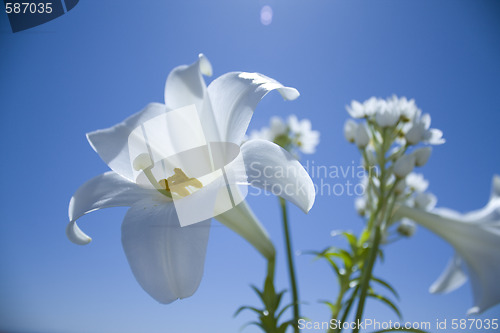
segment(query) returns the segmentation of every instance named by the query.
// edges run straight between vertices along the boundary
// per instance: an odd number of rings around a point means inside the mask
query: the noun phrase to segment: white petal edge
[[[103,129],[88,133],[87,138],[91,146],[99,155],[104,162],[113,170],[124,177],[132,181],[134,180],[134,174],[129,154],[128,142],[129,136],[133,130],[145,122],[170,110],[165,105],[157,103],[150,103],[143,110],[129,117],[121,123],[106,129]]]
[[[240,144],[244,136],[247,129],[254,110],[261,99],[268,93],[273,90],[277,90],[285,100],[294,100],[301,94],[294,88],[286,87],[277,81],[268,77],[258,73],[236,72],[231,72],[223,75],[214,80],[208,87],[208,92],[221,138],[222,140]]]
[[[210,220],[204,221],[191,226],[181,227],[178,220],[174,205],[170,203],[160,205],[150,200],[144,200],[137,203],[128,210],[122,225],[122,243],[128,262],[135,277],[141,286],[149,295],[162,304],[167,304],[179,299],[185,298],[194,294],[200,283],[203,275],[205,258],[210,228]]]
[[[68,213],[70,221],[66,229],[66,234],[69,240],[76,244],[81,245],[87,244],[92,240],[76,225],[76,220],[82,216],[93,211],[104,208],[124,206],[130,206],[147,196],[151,196],[153,191],[144,189],[122,177],[114,172],[107,172],[86,182],[75,192],[70,201]]]
[[[500,175],[494,175],[492,180],[492,184],[491,197],[492,199],[499,198],[500,198]]]
[[[251,140],[246,142],[241,146],[241,150],[245,164],[248,181],[251,185],[267,190],[293,203],[306,213],[312,208],[315,200],[315,190],[314,185],[310,177],[304,168],[294,156],[279,146],[271,142],[264,140]]]
[[[456,253],[453,258],[449,261],[445,269],[438,279],[433,283],[429,289],[429,293],[448,293],[462,286],[466,282],[468,278],[464,271],[463,267],[463,263],[461,257]]]
[[[182,65],[175,68],[168,75],[165,86],[165,103],[169,108],[174,109],[193,104],[200,110],[202,107],[206,92],[206,85],[203,78],[203,74],[210,76],[212,72],[212,67],[208,59],[203,54],[199,54],[199,59],[190,65]]]

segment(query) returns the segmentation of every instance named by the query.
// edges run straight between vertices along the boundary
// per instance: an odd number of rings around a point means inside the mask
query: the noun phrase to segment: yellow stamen
[[[201,182],[197,179],[188,177],[180,168],[174,168],[174,175],[166,179],[159,180],[159,184],[167,191],[177,193],[179,196],[184,197],[190,194],[187,188],[188,186],[192,186],[196,188],[202,188],[203,186]]]
[[[202,183],[198,179],[189,177],[179,168],[174,168],[174,175],[166,179],[162,179],[157,182],[152,172],[154,164],[149,155],[150,154],[141,154],[133,161],[133,166],[136,171],[142,170],[144,174],[153,186],[161,193],[172,199],[172,193],[176,193],[181,197],[187,196],[192,193],[186,188],[191,186],[199,189],[203,187]]]

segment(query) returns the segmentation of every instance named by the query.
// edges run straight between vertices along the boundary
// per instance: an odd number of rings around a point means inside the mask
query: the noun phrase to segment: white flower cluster
[[[319,139],[320,135],[319,131],[313,130],[309,119],[303,119],[299,121],[295,115],[290,115],[285,124],[285,122],[282,118],[275,116],[270,119],[270,125],[259,130],[253,130],[249,136],[251,140],[258,139],[268,140],[277,144],[289,151],[292,152],[297,149],[303,153],[307,154],[311,154],[315,152],[316,147],[319,143]]]
[[[361,122],[350,119],[345,123],[344,132],[346,139],[350,142],[356,144],[363,156],[363,164],[368,173],[365,181],[365,195],[355,200],[355,207],[360,215],[367,216],[376,211],[380,201],[384,200],[386,205],[404,204],[407,206],[428,211],[434,208],[437,200],[433,194],[425,192],[429,184],[422,175],[413,172],[414,168],[424,166],[430,157],[432,149],[428,146],[416,147],[419,143],[435,145],[441,144],[445,141],[440,130],[430,128],[430,116],[421,112],[417,107],[414,100],[408,100],[404,97],[400,98],[394,96],[386,100],[373,97],[362,103],[354,101],[346,109],[353,118],[366,120]],[[397,229],[398,233],[405,236],[411,236],[415,230],[415,224],[406,218],[399,222]],[[387,226],[396,223],[388,217]]]
[[[366,119],[368,123],[381,129],[391,128],[397,130],[396,133],[403,144],[410,145],[416,145],[419,143],[425,143],[433,145],[443,144],[445,141],[442,137],[443,133],[439,130],[430,128],[431,119],[429,114],[422,114],[422,112],[416,105],[414,99],[408,100],[404,97],[400,98],[394,96],[386,100],[372,97],[363,103],[356,101],[352,101],[350,106],[347,106],[347,110],[351,116],[356,119]],[[346,122],[344,129],[344,133],[347,140],[355,143],[360,147],[366,146],[369,142],[368,128],[355,122],[351,119]]]

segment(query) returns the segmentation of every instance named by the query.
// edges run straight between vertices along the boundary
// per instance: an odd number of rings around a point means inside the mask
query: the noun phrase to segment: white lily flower
[[[430,157],[432,151],[432,147],[421,147],[412,152],[416,159],[416,163],[415,163],[417,167],[421,167],[425,165],[428,161]]]
[[[492,192],[488,205],[479,210],[463,214],[446,209],[435,209],[432,213],[401,205],[397,209],[396,214],[401,217],[409,218],[437,234],[451,244],[458,255],[450,262],[445,271],[431,288],[431,292],[448,292],[460,287],[466,280],[462,264],[462,259],[468,269],[468,275],[471,280],[475,305],[469,310],[468,314],[480,313],[495,305],[500,303],[500,264],[499,260],[500,250],[500,176],[495,175],[493,179]]]
[[[165,87],[165,104],[153,103],[116,126],[86,134],[92,147],[112,170],[92,179],[80,187],[71,199],[69,207],[69,223],[66,230],[68,238],[76,244],[87,244],[92,240],[75,224],[78,218],[90,212],[104,208],[120,206],[130,207],[122,223],[122,244],[134,276],[145,291],[160,303],[169,303],[177,299],[191,296],[197,289],[202,277],[210,224],[210,218],[196,224],[181,227],[176,205],[200,197],[210,201],[210,191],[222,178],[221,174],[208,180],[192,178],[179,167],[173,169],[175,174],[166,180],[151,172],[152,157],[156,152],[151,150],[149,145],[141,148],[132,147],[129,138],[134,131],[143,128],[150,142],[162,143],[159,148],[176,152],[183,151],[188,142],[196,142],[200,138],[205,138],[209,142],[231,143],[237,147],[241,144],[256,105],[269,91],[276,90],[287,100],[292,100],[300,96],[296,89],[283,86],[279,82],[258,73],[233,72],[225,74],[216,79],[207,87],[201,74],[211,75],[213,69],[206,57],[200,55],[199,60],[188,66],[177,67],[168,76]],[[237,169],[240,165],[232,162],[225,166],[226,174],[245,178],[245,182],[264,188],[275,185],[287,189],[281,195],[301,208],[304,212],[308,212],[313,204],[315,195],[312,181],[305,170],[292,155],[280,147],[268,141],[250,140],[241,145],[237,158],[242,159],[246,170],[253,166],[250,173]],[[267,233],[244,201],[228,210],[214,208],[214,212],[225,212],[215,217],[221,222],[250,242],[265,258],[274,258],[275,251]],[[179,128],[166,122],[163,131],[147,132],[148,121],[152,119],[167,119],[171,113],[189,109],[197,111],[200,121],[194,121],[186,111],[183,119],[185,126]],[[290,171],[284,177],[264,177],[268,174],[258,170],[266,167],[279,168]],[[131,164],[131,151],[144,149]],[[179,179],[182,187],[174,189]]]
[[[355,141],[356,132],[358,125],[354,120],[350,119],[349,119],[345,122],[344,127],[344,135],[347,141],[351,143],[354,143]]]
[[[394,164],[394,166],[393,171],[396,176],[400,178],[404,178],[409,174],[411,173],[414,168],[415,164],[415,157],[412,155],[404,155],[399,158],[398,158]]]

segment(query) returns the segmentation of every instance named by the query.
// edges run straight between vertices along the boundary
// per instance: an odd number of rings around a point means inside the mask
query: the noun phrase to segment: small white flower
[[[415,173],[411,173],[407,175],[406,179],[406,183],[409,188],[414,191],[419,193],[424,192],[426,191],[429,185],[429,182],[424,178],[423,174]]]
[[[415,157],[412,155],[402,155],[394,164],[393,171],[396,176],[400,178],[405,178],[414,169],[415,165]]]
[[[416,159],[416,165],[417,167],[421,167],[425,165],[428,161],[430,157],[432,151],[432,147],[421,147],[412,152]]]
[[[369,117],[375,115],[385,102],[383,99],[378,99],[375,97],[371,97],[363,103],[364,108],[365,116]]]
[[[283,135],[287,134],[287,126],[283,119],[277,116],[273,116],[270,120],[270,136],[274,138]]]
[[[365,112],[364,107],[362,104],[357,101],[353,100],[350,107],[348,105],[346,108],[351,117],[356,118],[362,118],[366,116]]]
[[[355,141],[356,144],[359,149],[363,149],[369,144],[370,140],[369,133],[367,128],[365,124],[359,124],[359,125],[356,130]]]
[[[415,102],[414,98],[408,101],[405,97],[401,97],[398,102],[398,106],[400,110],[403,121],[409,121],[413,119],[414,119],[415,114],[419,111],[415,103]]]
[[[436,145],[443,144],[446,140],[442,138],[443,132],[437,129],[429,129],[431,121],[431,118],[429,114],[423,114],[420,118],[420,112],[416,112],[412,125],[409,128],[405,135],[407,142],[411,145],[415,145],[421,142],[429,144]]]
[[[394,100],[390,100],[388,103],[382,100],[380,102],[380,106],[377,111],[375,115],[375,119],[379,126],[383,128],[387,127],[391,127],[395,125],[399,120],[400,116],[400,112],[398,106]]]
[[[313,130],[309,119],[303,119],[299,121],[295,115],[291,115],[288,119],[288,125],[291,132],[291,137],[295,142],[300,151],[306,154],[311,154],[315,152],[316,147],[319,143],[319,139],[320,135],[319,131]]]
[[[462,264],[462,259],[468,269],[468,275],[471,280],[474,299],[474,306],[468,310],[468,314],[480,313],[500,303],[500,263],[499,259],[500,249],[500,176],[495,175],[493,179],[492,192],[488,205],[479,210],[463,214],[447,209],[438,209],[428,212],[402,205],[397,207],[396,213],[397,217],[406,217],[416,222],[437,234],[453,246],[457,254],[448,265],[443,273],[431,287],[430,292],[449,292],[461,286],[467,280]]]
[[[270,129],[268,127],[264,127],[259,130],[255,130],[251,131],[250,135],[244,139],[244,141],[253,140],[261,139],[264,140],[272,141],[272,140],[274,137],[271,133]]]
[[[344,129],[344,135],[347,141],[351,143],[354,143],[355,141],[356,132],[358,125],[354,120],[350,119],[349,119],[345,122]]]

